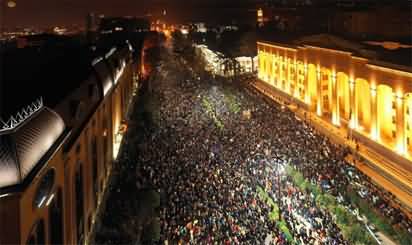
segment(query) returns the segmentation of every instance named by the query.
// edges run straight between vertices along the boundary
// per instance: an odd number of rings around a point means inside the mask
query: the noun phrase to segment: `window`
[[[37,208],[40,208],[44,206],[48,199],[52,190],[54,184],[55,178],[55,173],[54,169],[49,169],[44,175],[38,185],[33,201],[33,206]]]
[[[73,119],[77,120],[81,119],[81,117],[83,113],[84,108],[84,104],[81,101],[77,100],[71,100],[69,106],[70,114]]]
[[[41,220],[40,221],[36,223],[32,229],[32,231],[27,242],[27,245],[40,245],[45,244],[46,240],[45,239],[45,233],[44,222],[45,221]]]
[[[83,244],[84,238],[84,199],[83,194],[84,196],[83,189],[83,188],[82,167],[81,162],[80,165],[78,172],[76,173],[75,180],[75,191],[76,203],[75,208],[76,206],[76,218],[77,234],[78,244]]]
[[[58,245],[59,244],[63,244],[63,224],[64,226],[63,219],[62,196],[62,192],[60,188],[56,191],[56,195],[50,205],[49,213],[49,217],[50,239],[50,243]]]

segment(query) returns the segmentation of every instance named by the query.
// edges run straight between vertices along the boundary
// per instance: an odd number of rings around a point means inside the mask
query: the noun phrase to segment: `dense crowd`
[[[230,91],[236,94],[237,102],[241,109],[250,109],[253,115],[251,119],[245,119],[240,112],[234,113],[226,99],[227,89],[217,84],[202,83],[197,79],[185,79],[181,84],[161,83],[154,86],[154,93],[161,93],[160,114],[157,128],[147,133],[139,148],[139,165],[137,171],[139,186],[149,185],[157,188],[161,196],[160,220],[162,225],[161,240],[168,244],[288,244],[286,236],[269,217],[270,208],[266,202],[259,197],[257,187],[266,185],[262,179],[272,182],[271,187],[276,186],[274,171],[258,171],[271,157],[262,155],[268,149],[280,152],[286,146],[272,135],[282,122],[272,119],[275,114],[279,120],[286,120],[290,115],[281,113],[278,108],[273,108],[255,98],[236,90]],[[288,198],[281,201],[281,209],[294,238],[306,244],[345,244],[339,230],[325,211],[317,207],[314,201],[309,194],[299,192],[287,178],[281,180],[283,194]],[[224,126],[221,130],[211,118],[210,113],[215,113]],[[207,111],[204,104],[205,99],[213,106],[214,112]],[[266,191],[275,199],[277,198],[270,188]]]
[[[267,104],[259,95],[249,91],[219,83],[214,83],[213,79],[200,79],[191,71],[176,67],[172,68],[182,73],[183,81],[172,82],[173,78],[171,72],[167,73],[169,77],[161,77],[152,85],[153,93],[160,95],[159,115],[155,122],[157,126],[147,131],[141,144],[137,146],[139,151],[137,171],[138,187],[150,186],[158,190],[161,197],[160,219],[161,223],[161,240],[165,244],[288,244],[292,242],[273,220],[268,217],[272,207],[259,197],[258,188],[262,187],[274,201],[279,200],[281,214],[295,242],[302,244],[347,244],[330,214],[316,203],[314,194],[306,190],[300,190],[282,170],[288,164],[294,167],[313,183],[317,184],[324,190],[348,203],[347,194],[352,189],[372,202],[374,206],[393,219],[393,223],[408,228],[412,227],[410,221],[398,210],[388,205],[379,189],[372,184],[369,179],[347,163],[345,159],[350,152],[345,148],[334,144],[311,128],[303,121],[296,118],[292,112],[279,106]],[[212,114],[223,124],[223,129],[217,126]],[[227,99],[227,93],[233,93],[236,101]],[[241,113],[247,110],[251,112],[251,117],[247,118]],[[205,106],[205,101],[214,108],[211,112]],[[241,109],[237,112],[233,112],[233,104]]]

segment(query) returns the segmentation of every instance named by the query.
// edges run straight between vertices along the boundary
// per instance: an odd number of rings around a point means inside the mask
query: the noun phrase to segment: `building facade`
[[[251,57],[242,56],[233,58],[233,59],[227,57],[222,53],[210,49],[205,45],[195,45],[195,49],[196,55],[202,59],[205,63],[205,69],[215,75],[226,77],[230,77],[236,75],[246,74],[250,73],[254,73],[257,69],[258,62],[257,61],[257,56]]]
[[[406,177],[410,176],[411,166],[410,156],[412,155],[412,72],[410,68],[374,60],[370,60],[350,52],[307,45],[297,45],[293,46],[282,44],[266,42],[258,42],[258,78],[266,84],[278,91],[286,98],[298,104],[337,127],[344,127],[360,140],[367,142],[369,146],[384,154],[393,158],[397,169],[402,169]]]
[[[126,119],[128,110],[137,86],[137,67],[132,58],[132,48],[130,43],[110,48],[101,55],[92,60],[87,68],[87,79],[80,81],[71,81],[78,83],[78,87],[70,92],[51,108],[47,103],[47,95],[39,95],[39,99],[21,110],[7,121],[1,121],[0,130],[0,244],[82,244],[87,243],[93,231],[97,212],[102,202],[103,195],[107,187],[109,177],[118,154],[123,135],[127,128]],[[53,93],[58,91],[45,91],[45,93]]]

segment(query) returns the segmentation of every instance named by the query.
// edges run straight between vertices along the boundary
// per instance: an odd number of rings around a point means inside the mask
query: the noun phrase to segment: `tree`
[[[252,68],[252,72],[256,72],[254,70],[254,58],[257,54],[257,37],[256,32],[252,31],[250,31],[242,34],[242,35],[239,42],[239,54],[242,56],[250,57],[251,59]]]

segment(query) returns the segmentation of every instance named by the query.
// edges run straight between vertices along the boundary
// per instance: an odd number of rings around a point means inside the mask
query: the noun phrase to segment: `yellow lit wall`
[[[407,149],[408,149],[408,152],[412,152],[412,94],[409,94],[405,95],[405,112],[406,128],[405,133]]]
[[[340,117],[343,120],[349,121],[350,111],[350,91],[349,80],[348,76],[344,73],[340,71],[337,75],[337,82],[338,102],[338,109]]]
[[[311,101],[315,102],[312,104],[316,104],[318,87],[317,84],[317,75],[316,66],[312,64],[309,64],[308,67],[308,78],[307,76],[308,82],[308,90],[310,101]]]
[[[331,71],[328,69],[324,68],[321,72],[321,85],[322,105],[322,109],[323,113],[326,113],[331,114],[332,112],[332,90]]]
[[[412,96],[408,96],[412,91],[412,72],[401,71],[396,68],[384,67],[371,63],[367,58],[355,57],[350,53],[342,51],[310,46],[295,46],[272,43],[258,42],[258,76],[260,80],[308,105],[309,109],[334,125],[344,127],[350,126],[362,135],[391,148],[401,154],[408,153],[403,149],[407,148],[412,154]]]
[[[394,115],[393,101],[393,92],[392,88],[386,85],[379,85],[377,88],[377,95],[378,109],[379,107],[377,119],[378,137],[380,139],[389,142],[393,140],[392,131],[396,131],[393,119]]]
[[[371,89],[369,84],[366,80],[362,79],[356,79],[355,84],[355,94],[358,111],[357,117],[358,119],[357,123],[358,127],[357,128],[361,131],[366,134],[370,131],[371,127],[371,93]]]
[[[305,100],[305,92],[304,94],[305,88],[305,67],[303,63],[302,62],[298,62],[296,68],[297,68],[296,73],[296,78],[297,82],[296,83],[296,88],[295,97],[302,101],[303,103]]]

